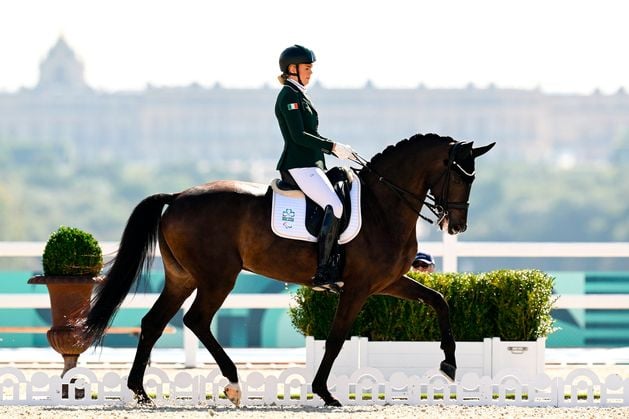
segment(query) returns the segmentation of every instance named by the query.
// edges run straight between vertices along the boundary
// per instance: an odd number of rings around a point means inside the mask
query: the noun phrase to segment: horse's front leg
[[[441,336],[441,348],[444,352],[445,356],[445,360],[441,363],[440,368],[451,380],[455,379],[457,365],[456,364],[455,352],[456,344],[452,333],[449,314],[449,307],[442,294],[413,280],[406,276],[404,276],[377,294],[389,295],[408,300],[416,301],[419,300],[431,306],[436,312],[440,328]]]
[[[326,406],[341,406],[340,402],[332,396],[327,387],[327,382],[332,366],[340,351],[354,321],[364,304],[368,296],[366,295],[357,295],[346,288],[341,294],[332,326],[326,341],[325,351],[321,363],[313,380],[312,385],[313,392],[321,397],[324,401]]]

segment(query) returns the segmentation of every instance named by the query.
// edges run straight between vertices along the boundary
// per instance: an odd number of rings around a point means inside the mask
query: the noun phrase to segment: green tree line
[[[60,225],[70,225],[90,231],[100,240],[118,240],[133,207],[143,198],[153,193],[178,191],[204,182],[221,179],[251,180],[247,170],[241,172],[189,162],[172,165],[148,165],[130,162],[105,162],[95,165],[83,165],[78,159],[67,157],[62,148],[33,148],[0,150],[0,240],[30,240],[43,241]],[[485,160],[480,163],[472,190],[468,230],[464,235],[465,240],[516,241],[629,241],[629,183],[624,180],[627,164],[578,166],[568,170],[542,165],[493,163]]]

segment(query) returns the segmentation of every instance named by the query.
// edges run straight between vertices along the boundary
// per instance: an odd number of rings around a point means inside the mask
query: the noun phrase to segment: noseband
[[[445,217],[447,217],[450,209],[456,209],[467,210],[469,206],[469,202],[464,202],[448,201],[451,176],[452,172],[456,171],[470,188],[475,176],[475,171],[470,173],[463,169],[460,164],[456,162],[455,158],[458,147],[463,143],[456,143],[450,148],[447,168],[442,173],[433,184],[438,183],[441,178],[445,177],[440,197],[435,197],[428,192],[423,203],[421,198],[409,191],[394,184],[378,173],[371,168],[368,161],[361,156],[355,153],[352,161],[362,166],[363,168],[377,176],[378,180],[395,192],[402,201],[415,213],[421,218],[431,224],[435,223],[440,224]],[[435,216],[437,220],[432,220],[421,214],[421,205],[417,208],[416,202],[420,202],[428,208]],[[430,185],[428,190],[432,190],[432,185]]]

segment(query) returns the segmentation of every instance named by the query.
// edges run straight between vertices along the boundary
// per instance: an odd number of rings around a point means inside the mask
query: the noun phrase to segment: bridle
[[[353,155],[355,158],[350,160],[360,165],[364,169],[373,174],[377,177],[378,181],[390,188],[409,208],[421,218],[431,224],[436,223],[438,226],[444,218],[448,216],[449,210],[456,209],[467,210],[469,207],[469,202],[464,202],[448,201],[451,176],[453,171],[457,172],[467,185],[469,189],[475,177],[475,170],[470,173],[463,168],[455,159],[458,148],[462,143],[457,142],[453,144],[449,151],[448,163],[447,167],[433,183],[433,185],[429,185],[429,190],[432,190],[432,186],[445,177],[442,187],[440,197],[436,197],[428,193],[423,201],[420,197],[409,191],[394,184],[374,170],[366,159],[354,151]],[[432,220],[420,213],[422,206],[426,206],[433,214],[437,220]],[[416,203],[420,203],[419,210]],[[355,170],[357,172],[363,169]]]

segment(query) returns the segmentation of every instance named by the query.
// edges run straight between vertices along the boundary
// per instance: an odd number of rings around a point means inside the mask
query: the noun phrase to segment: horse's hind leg
[[[432,307],[436,312],[440,328],[441,338],[441,348],[444,352],[445,356],[445,360],[441,363],[440,368],[450,379],[454,380],[457,368],[455,354],[456,344],[452,333],[449,312],[449,307],[442,294],[413,280],[407,276],[403,276],[389,287],[378,293],[379,294],[389,295],[408,300],[417,301],[422,301]]]
[[[229,277],[224,273],[209,276],[213,281],[211,285],[208,280],[199,286],[195,300],[184,317],[184,323],[198,338],[209,351],[217,363],[223,375],[231,382],[225,389],[225,395],[238,407],[241,393],[238,383],[237,368],[212,333],[210,327],[212,319],[232,289],[239,269]],[[222,282],[217,279],[223,278]]]
[[[149,362],[152,349],[168,323],[195,289],[196,285],[189,274],[179,265],[160,235],[160,246],[162,254],[165,272],[165,285],[160,295],[152,307],[143,318],[141,324],[141,331],[134,361],[127,382],[128,386],[134,393],[136,398],[140,404],[153,404],[144,389],[143,379],[146,368]]]
[[[166,281],[166,286],[152,307],[143,318],[141,324],[141,331],[134,361],[127,382],[128,386],[134,393],[139,404],[152,404],[152,402],[144,390],[143,379],[146,368],[149,362],[152,349],[164,330],[168,323],[180,308],[185,300],[192,292],[194,288],[186,288],[172,289],[167,276]]]

